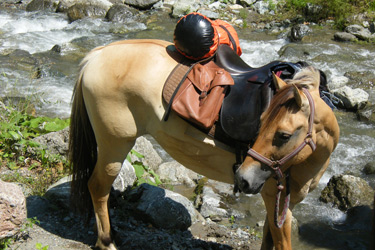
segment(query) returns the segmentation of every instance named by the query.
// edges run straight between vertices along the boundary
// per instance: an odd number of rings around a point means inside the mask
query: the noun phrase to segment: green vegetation
[[[154,171],[144,164],[140,160],[144,158],[145,157],[141,154],[132,149],[130,153],[128,154],[127,159],[132,165],[134,167],[136,176],[137,178],[133,186],[136,187],[144,183],[146,183],[154,186],[158,186],[163,183],[161,182],[159,177]],[[131,159],[131,155],[137,156],[135,157],[139,159],[139,160],[132,161]]]
[[[373,12],[375,9],[375,0],[332,0],[328,1],[324,0],[286,0],[285,4],[282,8],[282,12],[284,12],[290,16],[300,15],[304,16],[306,13],[306,8],[308,4],[316,7],[316,12],[312,15],[306,17],[307,21],[318,22],[330,19],[334,20],[335,24],[337,28],[342,29],[347,26],[349,22],[349,18],[357,14],[367,14],[370,19],[374,20],[375,16]]]
[[[48,186],[69,173],[69,166],[67,161],[63,156],[49,154],[47,149],[44,148],[32,139],[47,133],[61,130],[69,125],[69,120],[65,120],[57,118],[37,117],[31,115],[26,112],[28,104],[25,102],[17,105],[17,107],[0,107],[0,160],[2,173],[5,169],[14,170],[24,170],[31,173],[26,175],[19,174],[21,171],[9,171],[1,176],[2,180],[6,181],[17,182],[24,184],[31,189],[34,195],[42,195]]]

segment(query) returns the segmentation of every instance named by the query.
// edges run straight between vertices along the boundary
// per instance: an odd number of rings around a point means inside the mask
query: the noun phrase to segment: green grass
[[[4,106],[0,107],[0,166],[2,170],[12,170],[1,176],[2,181],[17,182],[24,184],[32,190],[34,195],[43,195],[46,189],[50,185],[57,180],[69,173],[69,165],[66,159],[59,155],[49,154],[47,149],[44,148],[32,139],[44,134],[61,130],[69,125],[69,120],[56,118],[43,117],[39,117],[31,115],[26,112],[28,104],[25,102],[12,107],[8,107]],[[21,174],[21,170],[32,173],[30,176]]]

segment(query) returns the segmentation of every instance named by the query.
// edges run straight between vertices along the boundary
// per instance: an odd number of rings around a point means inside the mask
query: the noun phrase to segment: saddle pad
[[[169,104],[175,91],[177,87],[181,81],[187,74],[191,68],[189,63],[182,63],[184,62],[177,64],[168,77],[164,85],[162,93],[163,97],[167,104]]]

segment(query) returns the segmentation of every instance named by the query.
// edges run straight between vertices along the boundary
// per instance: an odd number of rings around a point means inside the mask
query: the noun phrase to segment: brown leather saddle
[[[231,146],[235,146],[238,143],[252,144],[258,133],[260,122],[260,116],[268,106],[275,91],[273,84],[272,72],[277,73],[280,78],[285,79],[291,79],[302,67],[304,63],[294,63],[275,61],[259,68],[253,68],[246,64],[228,45],[220,45],[215,55],[210,59],[218,66],[229,72],[235,84],[230,86],[229,85],[220,109],[219,118],[210,134],[215,138]],[[176,67],[168,78],[163,90],[163,95],[164,99],[169,105],[163,120],[167,120],[170,111],[174,96],[178,90],[179,85],[186,77],[195,62],[185,60]]]

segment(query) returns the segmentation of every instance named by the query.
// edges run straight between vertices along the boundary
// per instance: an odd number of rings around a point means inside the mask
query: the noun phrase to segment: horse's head
[[[291,80],[287,84],[280,79],[277,79],[279,90],[273,98],[269,107],[262,115],[259,134],[253,146],[249,151],[247,156],[242,164],[237,170],[235,174],[235,181],[238,186],[243,192],[254,194],[259,192],[267,179],[276,174],[277,179],[281,179],[283,174],[290,166],[302,163],[310,156],[315,148],[315,132],[313,127],[314,105],[310,92],[318,91],[319,87],[319,79],[320,75],[318,71],[311,67],[307,67],[300,72]]]

